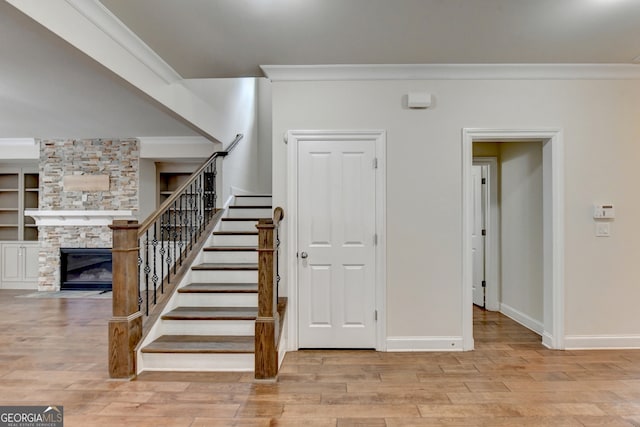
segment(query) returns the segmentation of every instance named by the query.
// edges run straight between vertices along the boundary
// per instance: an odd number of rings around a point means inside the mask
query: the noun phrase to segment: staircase
[[[189,272],[163,311],[160,318],[143,341],[137,354],[137,371],[254,371],[254,334],[258,303],[258,232],[255,226],[260,218],[272,218],[271,196],[259,195],[236,196],[223,217],[196,258]]]

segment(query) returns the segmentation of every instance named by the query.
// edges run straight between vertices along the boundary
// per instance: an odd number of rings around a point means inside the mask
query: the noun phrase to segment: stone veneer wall
[[[39,210],[132,210],[135,216],[138,210],[139,164],[139,141],[134,139],[108,140],[102,139],[90,140],[40,140],[40,177]],[[60,265],[59,248],[64,247],[111,247],[111,231],[108,226],[39,226],[39,290],[58,290],[60,286]],[[64,191],[62,178],[67,175],[109,175],[110,191]]]

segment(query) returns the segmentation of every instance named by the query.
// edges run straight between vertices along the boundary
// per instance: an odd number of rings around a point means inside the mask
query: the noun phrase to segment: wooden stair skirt
[[[184,281],[179,288],[159,320],[154,334],[142,345],[138,355],[139,370],[192,371],[253,371],[255,363],[255,332],[261,323],[256,321],[258,314],[258,230],[256,226],[261,218],[272,218],[270,196],[265,195],[235,196],[235,201],[215,228]],[[278,316],[284,318],[286,306],[286,297],[278,300]]]

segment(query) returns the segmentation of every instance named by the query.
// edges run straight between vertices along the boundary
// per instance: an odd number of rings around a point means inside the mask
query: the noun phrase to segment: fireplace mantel
[[[25,215],[35,219],[36,225],[41,226],[108,226],[115,220],[124,220],[135,219],[132,214],[132,210],[51,210],[25,209]]]

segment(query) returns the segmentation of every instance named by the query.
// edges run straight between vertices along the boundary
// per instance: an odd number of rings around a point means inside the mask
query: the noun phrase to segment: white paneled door
[[[471,171],[473,194],[473,201],[472,205],[473,211],[472,240],[473,280],[473,304],[477,305],[481,307],[485,307],[485,289],[486,266],[485,249],[486,211],[487,207],[485,201],[486,195],[484,183],[487,175],[487,166],[483,165],[473,165]]]
[[[373,141],[335,141],[300,141],[298,156],[298,294],[299,301],[298,328],[299,348],[372,348],[376,347],[375,276],[376,183],[375,176],[375,145]]]

